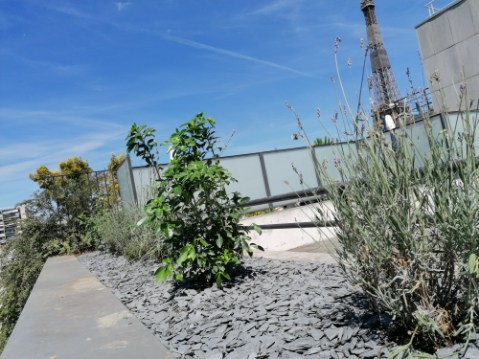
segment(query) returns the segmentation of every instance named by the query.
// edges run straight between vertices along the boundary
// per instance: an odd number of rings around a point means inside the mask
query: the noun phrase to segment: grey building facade
[[[416,26],[416,30],[425,71],[428,77],[433,104],[436,111],[456,111],[460,109],[465,109],[465,103],[470,104],[472,100],[476,108],[479,97],[479,0],[457,0],[446,7],[434,13],[427,19]],[[467,86],[467,98],[461,96],[464,90],[464,80]],[[461,104],[460,97],[464,99]]]
[[[24,205],[16,208],[0,210],[0,243],[5,243],[5,241],[13,239],[18,233],[18,221],[27,217],[26,209]]]

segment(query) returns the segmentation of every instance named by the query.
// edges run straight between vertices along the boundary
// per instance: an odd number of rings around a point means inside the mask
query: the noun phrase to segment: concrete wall
[[[433,103],[435,110],[454,111],[459,110],[459,97],[463,80],[463,70],[468,90],[467,102],[479,100],[479,68],[478,64],[479,52],[479,0],[459,0],[435,14],[416,27],[422,59],[426,73],[430,81],[430,86]],[[434,79],[437,73],[439,80]]]

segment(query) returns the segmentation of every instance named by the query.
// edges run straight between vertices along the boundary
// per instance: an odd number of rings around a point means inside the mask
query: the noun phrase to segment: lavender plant
[[[139,208],[125,208],[121,210],[113,209],[99,213],[88,221],[91,229],[89,234],[95,243],[95,247],[100,250],[109,252],[116,255],[121,255],[130,260],[160,260],[167,256],[169,252],[169,247],[156,234],[153,228],[146,226],[137,226],[137,224],[144,216],[144,212]]]
[[[316,168],[335,208],[335,218],[339,228],[337,253],[340,266],[351,281],[363,289],[375,311],[392,319],[391,333],[409,333],[410,338],[405,345],[398,348],[392,355],[413,356],[414,349],[420,349],[431,353],[441,347],[475,338],[478,321],[479,299],[479,168],[475,144],[478,119],[466,102],[456,121],[457,127],[434,132],[429,117],[424,116],[423,120],[429,152],[422,153],[403,126],[393,132],[395,148],[378,128],[368,128],[368,138],[358,133],[359,141],[338,146],[335,164],[341,174],[342,184],[330,176],[327,164],[317,161]],[[406,119],[409,124],[415,122],[413,117]],[[317,217],[325,217],[322,212]]]

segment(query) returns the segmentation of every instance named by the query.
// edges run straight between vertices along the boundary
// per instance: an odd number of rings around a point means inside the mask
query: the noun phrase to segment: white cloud
[[[75,143],[75,145],[70,145],[66,151],[73,154],[77,153],[81,155],[98,149],[104,146],[110,142],[118,140],[123,139],[126,135],[125,131],[121,131],[111,132],[110,131],[102,133],[94,134],[89,134],[75,140],[75,139],[68,141],[71,143]]]
[[[286,11],[290,11],[297,8],[300,2],[300,1],[296,0],[294,1],[286,0],[282,0],[280,1],[275,1],[268,5],[262,7],[252,12],[252,14],[257,15],[272,15],[270,14]]]
[[[101,133],[90,133],[65,140],[55,140],[32,142],[19,143],[9,146],[4,146],[0,148],[0,156],[15,156],[15,163],[0,166],[0,183],[15,179],[21,179],[25,178],[39,166],[44,165],[54,168],[56,168],[59,162],[63,161],[68,158],[78,156],[85,157],[86,160],[90,160],[94,155],[96,151],[125,137],[125,131],[108,131]],[[109,160],[105,157],[105,163]]]
[[[94,16],[90,14],[82,11],[70,6],[53,6],[47,3],[42,4],[49,9],[63,14],[66,15],[81,19],[88,20],[99,20]]]
[[[118,11],[122,11],[132,4],[131,2],[116,2],[115,4]]]
[[[22,125],[29,123],[37,125],[41,122],[43,127],[50,124],[59,123],[63,125],[71,125],[76,127],[87,128],[95,130],[112,129],[118,130],[124,127],[122,125],[112,121],[103,120],[98,118],[98,114],[109,113],[112,111],[123,109],[129,105],[120,105],[90,106],[75,107],[69,104],[64,104],[64,107],[69,107],[72,109],[66,110],[17,109],[15,108],[0,108],[0,117],[6,121],[12,123],[22,121]]]
[[[224,49],[205,44],[191,40],[173,36],[169,34],[163,37],[166,39],[190,47],[209,51],[215,53],[251,62],[278,69],[306,77],[312,77],[312,75],[305,72],[269,61],[260,59],[229,50]]]
[[[36,59],[21,55],[5,49],[1,51],[1,55],[10,57],[18,61],[31,68],[38,70],[45,70],[49,72],[57,75],[66,76],[70,76],[85,75],[87,71],[86,66],[79,64],[62,64]]]
[[[107,164],[109,151],[111,147],[117,148],[127,134],[127,127],[119,123],[96,118],[95,114],[111,110],[110,106],[103,107],[80,107],[67,110],[23,109],[7,108],[0,108],[0,118],[4,118],[10,123],[14,123],[34,129],[40,126],[55,128],[57,129],[47,137],[38,138],[35,136],[10,143],[0,143],[0,158],[4,159],[0,168],[0,189],[5,182],[14,180],[23,181],[28,180],[28,174],[32,172],[41,164],[54,168],[58,167],[58,163],[70,157],[81,156],[87,160],[93,160],[103,164]],[[73,137],[64,137],[64,131],[76,133]]]
[[[36,163],[33,159],[28,161],[24,161],[4,166],[0,166],[0,177],[2,178],[1,183],[9,182],[15,180],[22,178],[27,177],[30,172],[34,167]],[[41,165],[41,163],[38,163],[37,166]]]
[[[35,154],[35,156],[41,156],[45,155],[49,152],[51,148],[51,144],[47,141],[40,141],[36,143],[27,142],[21,143],[16,143],[11,145],[5,146],[0,147],[0,157],[5,159],[12,158],[16,162],[18,161],[32,158],[32,155]]]

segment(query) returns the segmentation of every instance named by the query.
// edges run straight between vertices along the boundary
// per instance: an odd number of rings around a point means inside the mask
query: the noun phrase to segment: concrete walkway
[[[146,328],[120,303],[118,299],[72,256],[50,258],[46,263],[11,336],[0,358],[5,359],[127,359],[133,358],[152,359],[174,358],[150,331]]]

